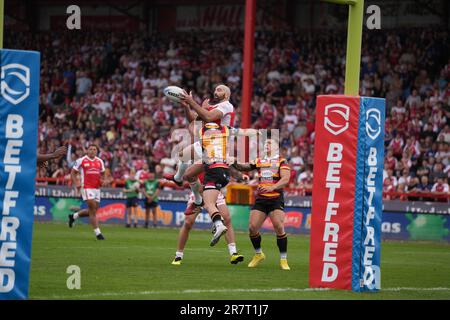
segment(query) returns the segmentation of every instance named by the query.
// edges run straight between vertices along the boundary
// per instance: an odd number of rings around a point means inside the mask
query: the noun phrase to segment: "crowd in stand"
[[[161,91],[168,85],[176,85],[193,91],[198,101],[210,97],[214,86],[220,83],[226,83],[232,90],[231,102],[236,108],[236,127],[240,124],[243,32],[209,33],[200,31],[192,33],[156,34],[151,35],[123,33],[92,32],[16,34],[5,40],[9,47],[37,50],[41,52],[39,151],[43,153],[54,150],[62,144],[70,142],[73,152],[71,161],[82,156],[87,145],[92,142],[100,146],[102,158],[107,168],[105,186],[111,186],[115,181],[126,179],[132,167],[139,171],[145,163],[158,174],[174,171],[176,162],[170,154],[177,142],[172,139],[172,131],[187,125],[183,109],[165,98]],[[383,188],[388,198],[428,200],[415,194],[420,191],[442,193],[449,193],[450,161],[450,38],[447,30],[427,29],[401,29],[380,31],[365,31],[363,35],[360,95],[386,97],[385,165]],[[257,32],[255,42],[254,82],[251,121],[253,128],[280,129],[281,151],[292,167],[291,188],[311,189],[313,180],[315,107],[316,96],[320,94],[343,94],[346,38],[340,33],[329,31],[311,35],[298,32]],[[70,169],[66,158],[39,169],[38,177],[68,178]],[[390,192],[404,192],[402,196]]]

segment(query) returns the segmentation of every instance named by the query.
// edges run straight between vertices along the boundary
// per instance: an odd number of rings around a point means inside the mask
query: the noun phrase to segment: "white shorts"
[[[221,192],[220,192],[218,197],[216,203],[217,206],[226,205],[226,200],[224,194]],[[194,194],[191,191],[189,198],[187,206],[188,204],[188,206],[192,203],[194,202],[195,198]]]
[[[82,188],[81,191],[81,193],[83,201],[91,200],[95,200],[95,201],[100,203],[100,189],[86,189]]]

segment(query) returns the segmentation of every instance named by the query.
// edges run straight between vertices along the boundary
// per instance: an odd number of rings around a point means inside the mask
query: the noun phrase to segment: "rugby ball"
[[[163,91],[164,95],[170,100],[174,102],[180,102],[180,97],[184,90],[181,88],[177,86],[167,86]]]

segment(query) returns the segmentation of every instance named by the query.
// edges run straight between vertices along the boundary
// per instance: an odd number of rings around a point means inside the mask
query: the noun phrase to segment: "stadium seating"
[[[105,32],[75,33],[23,33],[6,36],[6,47],[39,50],[42,55],[39,138],[40,152],[48,152],[69,141],[74,149],[73,159],[82,155],[84,149],[91,140],[101,146],[101,156],[108,169],[105,187],[118,185],[127,177],[130,166],[140,170],[145,160],[158,174],[174,171],[175,161],[169,157],[175,142],[170,139],[172,130],[187,126],[183,110],[167,101],[161,92],[164,87],[172,84],[194,91],[199,101],[209,96],[214,86],[222,82],[227,83],[232,89],[231,101],[237,108],[237,123],[238,127],[241,97],[242,33],[198,33],[155,34],[147,36],[139,34],[112,34]],[[385,97],[387,102],[385,175],[384,184],[385,197],[393,199],[432,200],[421,196],[420,192],[446,192],[450,175],[450,55],[448,31],[434,29],[402,29],[365,33],[363,39],[360,95]],[[255,73],[251,120],[255,128],[280,128],[282,152],[294,168],[290,188],[302,190],[306,195],[312,186],[312,177],[314,138],[315,99],[317,95],[343,93],[345,65],[345,40],[342,35],[329,32],[311,37],[295,32],[272,33],[268,32],[257,32],[255,43]],[[38,183],[68,183],[70,176],[68,162],[64,159],[45,168],[39,168]]]

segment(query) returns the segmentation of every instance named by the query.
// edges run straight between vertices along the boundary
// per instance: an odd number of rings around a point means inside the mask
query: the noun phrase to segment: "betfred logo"
[[[22,64],[13,63],[1,67],[1,83],[0,88],[1,94],[4,98],[4,99],[13,104],[17,105],[28,97],[30,93],[30,69]]]
[[[369,137],[373,140],[374,140],[378,137],[381,132],[381,114],[379,110],[374,108],[372,108],[366,111],[366,132]]]
[[[349,118],[350,110],[348,106],[337,103],[333,103],[335,104],[330,104],[325,107],[325,111],[324,124],[325,129],[334,135],[338,135],[348,129],[349,125]]]

